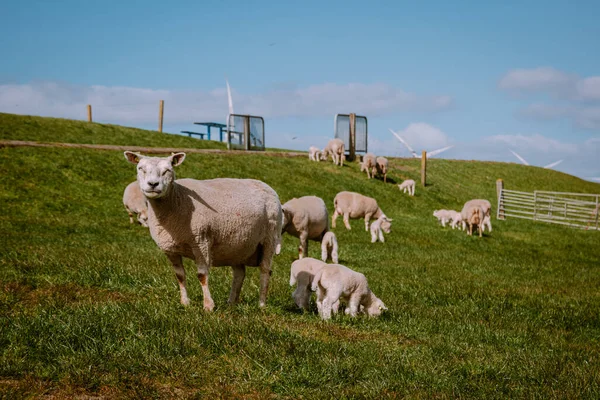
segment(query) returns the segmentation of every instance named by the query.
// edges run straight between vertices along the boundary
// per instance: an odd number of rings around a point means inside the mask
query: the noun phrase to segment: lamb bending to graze
[[[338,264],[338,255],[339,257],[338,251],[339,251],[337,239],[333,232],[329,231],[323,237],[321,245],[322,252],[321,255],[322,262],[326,262],[328,258],[331,258],[332,262]]]
[[[344,226],[349,230],[351,229],[349,222],[350,218],[355,219],[364,218],[365,222],[365,230],[369,231],[369,222],[371,217],[378,218],[385,215],[379,207],[376,200],[370,197],[354,192],[343,191],[338,193],[334,199],[334,213],[332,217],[332,228],[336,228],[336,220],[339,215],[343,215]]]
[[[361,164],[361,172],[365,171],[366,170],[368,178],[369,179],[370,179],[375,176],[376,172],[377,165],[377,161],[376,156],[372,153],[367,153],[363,156]]]
[[[461,213],[453,210],[450,210],[452,219],[451,222],[452,229],[456,228],[460,230],[463,230],[462,223],[463,222]]]
[[[372,223],[370,227],[371,237],[371,242],[374,243],[379,239],[380,242],[385,242],[384,238],[383,233],[384,232],[389,234],[391,230],[391,223],[392,219],[388,219],[385,215],[381,215],[377,220]]]
[[[337,313],[340,300],[344,300],[348,307],[347,312],[351,317],[355,317],[361,309],[369,316],[379,316],[382,312],[387,309],[384,303],[378,298],[373,293],[369,288],[366,277],[362,274],[344,266],[339,264],[327,264],[320,269],[315,275],[312,282],[312,290],[317,292],[317,304],[321,318],[327,320],[331,318],[332,313]]]
[[[388,182],[387,181],[388,160],[384,157],[379,156],[376,160],[377,172],[383,175],[384,177],[384,183]]]
[[[487,226],[490,233],[492,231],[491,220],[491,204],[488,200],[482,199],[472,199],[474,200],[467,201],[463,207],[463,210],[473,205],[479,205],[482,209],[484,213],[484,219],[482,223],[483,225],[482,229],[485,230],[485,226]],[[466,227],[467,222],[463,219],[462,225],[464,230]]]
[[[137,164],[137,181],[148,202],[148,220],[151,236],[173,265],[179,284],[182,305],[189,304],[186,286],[186,278],[182,257],[193,259],[197,267],[197,273],[203,292],[205,310],[212,311],[215,306],[208,285],[209,268],[215,266],[233,266],[233,279],[229,299],[230,303],[238,302],[241,288],[244,280],[246,266],[260,266],[260,288],[259,305],[265,307],[273,255],[280,249],[282,216],[281,205],[278,195],[270,186],[258,180],[225,178],[206,180],[183,179],[175,180],[174,168],[184,161],[186,153],[175,153],[168,157],[147,157],[127,150],[124,154],[129,163]]]
[[[140,224],[145,227],[148,227],[147,219],[148,221],[147,210],[148,208],[146,198],[143,194],[137,181],[134,181],[125,188],[123,196],[123,204],[128,213],[131,225],[133,222],[133,215],[137,213],[137,219]]]
[[[407,193],[407,191],[410,196],[414,196],[415,188],[415,181],[411,179],[407,179],[400,184],[398,185],[399,189],[403,191],[403,193]]]
[[[321,157],[321,151],[318,147],[312,146],[310,146],[309,149],[309,160],[319,162]]]
[[[433,216],[436,217],[443,227],[445,227],[447,222],[453,221],[453,217],[452,210],[447,210],[443,209],[441,210],[436,210],[433,212]]]
[[[296,305],[301,309],[308,310],[311,296],[312,294],[312,284],[315,274],[321,270],[326,263],[316,259],[308,257],[302,258],[304,259],[294,261],[291,266],[290,273],[290,286],[298,285],[292,295]]]
[[[462,220],[467,222],[468,229],[467,234],[472,235],[473,226],[477,226],[479,237],[483,237],[482,236],[485,213],[482,206],[473,204],[466,207],[461,211]]]
[[[336,139],[331,139],[323,150],[321,157],[322,160],[327,160],[328,155],[331,155],[333,160],[334,164],[338,165],[343,166],[345,159],[345,147],[344,143],[342,139],[334,138]]]
[[[328,230],[328,214],[325,203],[321,198],[314,196],[305,196],[298,198],[294,198],[285,203],[282,207],[283,217],[282,232],[286,232],[300,239],[299,252],[299,259],[308,256],[308,240],[322,241],[323,237]]]

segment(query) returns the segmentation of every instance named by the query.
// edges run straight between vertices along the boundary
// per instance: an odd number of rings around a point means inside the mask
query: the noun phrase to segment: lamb
[[[460,230],[463,230],[462,223],[463,222],[461,213],[458,212],[453,210],[450,210],[452,220],[451,221],[452,230],[456,228]]]
[[[321,198],[314,196],[305,196],[298,198],[294,198],[285,203],[282,207],[283,216],[282,233],[285,232],[300,239],[299,252],[299,259],[308,255],[308,239],[321,242],[325,234],[329,229],[328,225],[329,219],[325,203]]]
[[[327,156],[331,154],[333,161],[335,165],[343,166],[345,159],[345,146],[343,140],[337,138],[331,139],[323,150],[321,157],[322,160],[327,160]]]
[[[364,218],[365,222],[365,231],[369,231],[369,222],[371,217],[378,218],[385,215],[378,205],[376,200],[370,197],[354,192],[342,191],[337,194],[334,199],[334,213],[332,217],[332,228],[336,228],[336,220],[339,215],[343,215],[344,226],[349,230],[351,229],[349,222],[350,218],[355,219]]]
[[[463,208],[461,212],[462,220],[465,221],[468,226],[467,234],[472,236],[472,230],[474,225],[476,225],[479,233],[479,237],[482,237],[483,228],[483,224],[485,213],[481,205],[476,205],[472,204],[467,207]]]
[[[369,316],[375,317],[380,315],[387,308],[383,302],[373,294],[368,285],[366,277],[361,273],[354,271],[347,267],[339,264],[327,264],[320,269],[315,275],[311,284],[312,290],[317,292],[317,305],[319,310],[319,314],[323,320],[330,320],[332,313],[337,313],[340,300],[344,300],[348,306],[347,313],[354,318],[361,309]]]
[[[376,160],[377,172],[383,175],[384,177],[384,183],[388,182],[387,181],[388,160],[384,157],[380,157],[382,156],[376,158]]]
[[[292,262],[290,272],[290,286],[298,285],[292,295],[296,305],[303,310],[308,310],[310,300],[312,293],[312,284],[314,275],[324,267],[326,263],[316,259],[308,257]]]
[[[148,227],[147,221],[148,219],[147,212],[148,208],[146,199],[141,190],[137,181],[132,182],[125,188],[123,196],[123,204],[128,213],[130,221],[130,225],[134,223],[132,215],[137,214],[137,219],[140,224],[145,227]]]
[[[485,226],[487,225],[489,232],[492,232],[491,219],[491,204],[488,200],[482,199],[472,199],[474,200],[467,201],[463,207],[463,211],[467,208],[472,205],[479,205],[483,209],[484,213],[483,227],[481,228],[485,230]],[[466,227],[467,222],[463,218],[462,225],[464,230]]]
[[[388,219],[385,215],[381,215],[377,220],[372,223],[370,227],[371,237],[371,242],[374,243],[379,239],[380,242],[385,242],[384,235],[383,237],[383,232],[390,233],[391,229],[391,223],[392,219]]]
[[[415,181],[411,179],[407,179],[402,182],[402,183],[398,185],[399,189],[403,191],[403,193],[407,193],[407,191],[410,196],[414,196],[415,188]]]
[[[326,262],[328,258],[332,259],[333,263],[338,263],[338,250],[339,252],[338,243],[335,234],[330,231],[325,233],[322,240],[321,247],[322,251],[321,256],[322,261]]]
[[[310,146],[309,149],[309,160],[319,162],[320,160],[321,155],[321,151],[318,147],[314,146]]]
[[[377,160],[375,155],[372,153],[367,153],[363,156],[361,166],[361,172],[365,171],[366,170],[368,178],[369,179],[370,179],[375,175],[376,171],[376,164]]]
[[[180,289],[180,300],[183,305],[189,304],[186,286],[186,277],[182,257],[193,259],[197,267],[197,275],[202,286],[204,311],[212,311],[215,306],[208,287],[208,268],[215,266],[233,266],[233,279],[228,303],[237,303],[245,276],[245,266],[260,266],[259,306],[265,307],[273,255],[279,252],[281,241],[282,210],[278,195],[270,186],[258,180],[225,178],[206,180],[184,179],[175,180],[174,167],[179,166],[186,157],[186,153],[175,153],[167,157],[149,157],[126,150],[123,155],[131,163],[137,165],[137,180],[148,203],[148,220],[151,236],[173,265]]]
[[[442,225],[444,228],[446,225],[446,223],[452,221],[455,211],[442,209],[443,210],[436,210],[433,212],[433,216],[437,218],[438,220]]]

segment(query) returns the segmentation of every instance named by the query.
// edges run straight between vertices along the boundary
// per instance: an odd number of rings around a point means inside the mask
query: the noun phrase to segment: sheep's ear
[[[137,153],[135,153],[130,151],[126,151],[125,150],[124,155],[127,161],[133,164],[138,164],[140,160],[143,156]]]
[[[173,167],[179,166],[184,160],[186,156],[186,154],[182,152],[181,153],[177,153],[173,154],[170,156],[171,160],[171,163]]]

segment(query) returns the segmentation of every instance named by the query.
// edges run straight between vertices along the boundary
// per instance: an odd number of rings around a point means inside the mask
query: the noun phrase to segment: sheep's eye
[[[139,169],[138,167],[138,170],[145,174],[146,172],[146,170],[145,169],[140,167]]]
[[[161,175],[161,176],[165,176],[169,171],[170,170],[164,170]]]

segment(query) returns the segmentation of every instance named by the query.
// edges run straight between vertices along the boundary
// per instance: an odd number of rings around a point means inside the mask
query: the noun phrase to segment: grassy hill
[[[178,178],[236,177],[262,179],[277,191],[282,201],[305,195],[321,196],[332,213],[332,198],[341,190],[357,191],[377,198],[381,207],[395,221],[385,243],[371,244],[362,221],[351,221],[352,231],[345,230],[340,219],[335,230],[340,246],[340,262],[365,274],[373,291],[391,310],[379,319],[338,317],[327,323],[320,321],[315,310],[303,314],[295,309],[288,284],[290,263],[297,257],[297,239],[285,235],[282,253],[275,257],[267,309],[258,309],[258,272],[249,268],[243,288],[241,304],[233,308],[225,305],[232,278],[230,268],[212,268],[209,281],[216,308],[210,315],[202,311],[202,293],[191,262],[186,262],[191,307],[181,307],[175,276],[169,263],[143,227],[130,225],[121,201],[124,187],[135,178],[135,170],[119,151],[20,147],[0,150],[0,396],[15,398],[34,395],[127,397],[332,398],[415,398],[600,397],[600,233],[520,220],[492,221],[494,230],[481,239],[440,227],[431,212],[439,208],[459,209],[470,198],[486,198],[496,203],[495,180],[503,177],[506,188],[526,191],[547,190],[600,193],[600,186],[556,171],[505,163],[429,160],[427,188],[418,187],[414,198],[401,194],[393,183],[366,179],[355,162],[339,169],[329,163],[314,163],[305,158],[283,158],[244,154],[190,154],[176,172]],[[65,120],[0,114],[0,139],[176,147],[222,146],[218,143],[128,128]],[[419,178],[419,159],[391,159],[391,181]],[[318,245],[311,241],[309,254],[318,258]]]

